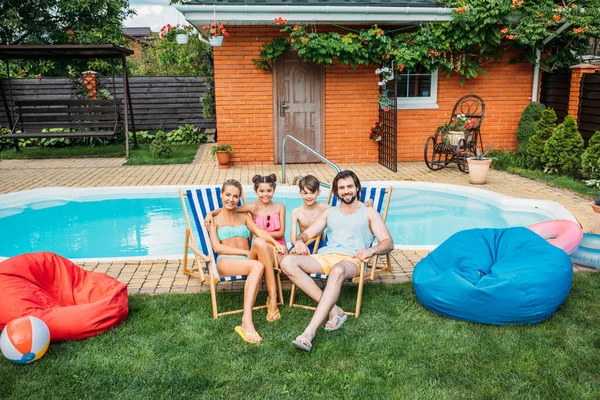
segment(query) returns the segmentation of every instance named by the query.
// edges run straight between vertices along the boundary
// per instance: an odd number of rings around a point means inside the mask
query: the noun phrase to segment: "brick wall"
[[[258,57],[262,44],[281,34],[278,27],[233,26],[229,29],[231,36],[219,47],[214,47],[218,142],[231,144],[234,148],[233,162],[239,164],[274,163],[273,90],[272,74],[258,69],[253,64],[251,60]],[[516,130],[521,113],[530,101],[532,86],[533,66],[526,62],[509,65],[510,54],[503,59],[484,65],[488,74],[460,85],[460,78],[455,73],[448,78],[440,72],[438,84],[438,109],[398,110],[398,161],[415,161],[423,159],[423,148],[427,137],[433,134],[437,126],[448,120],[455,102],[463,95],[473,93],[482,97],[486,103],[485,119],[481,128],[485,147],[492,142],[495,149],[515,150],[517,145]],[[378,115],[376,66],[359,66],[355,69],[337,64],[325,69],[324,107],[325,113],[325,156],[335,162],[377,162],[377,144],[368,139],[368,134]]]

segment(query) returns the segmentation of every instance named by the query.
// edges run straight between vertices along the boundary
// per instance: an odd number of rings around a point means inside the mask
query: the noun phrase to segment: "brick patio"
[[[209,145],[202,145],[194,164],[176,165],[122,166],[125,160],[120,158],[29,160],[1,160],[0,165],[0,194],[43,187],[58,187],[146,186],[161,185],[208,184],[221,184],[225,179],[234,178],[245,184],[250,184],[252,175],[276,173],[281,178],[281,165],[259,165],[235,166],[228,170],[217,170],[216,163],[208,154]],[[201,284],[197,278],[182,276],[180,261],[152,261],[135,261],[104,263],[86,263],[80,264],[88,270],[103,272],[127,284],[131,293],[193,293],[208,290],[207,285]],[[593,217],[588,200],[571,193],[500,171],[491,171],[486,185],[482,188],[510,196],[551,200],[558,202],[570,211],[582,224],[586,233],[593,229]],[[423,162],[410,163],[399,163],[397,172],[393,172],[377,164],[363,164],[347,163],[339,164],[340,169],[352,169],[363,180],[418,181],[443,183],[469,186],[468,176],[454,168],[437,171],[429,171]],[[379,282],[404,282],[410,280],[414,266],[428,251],[405,251],[395,250],[392,254],[392,273],[378,276]],[[286,179],[289,185],[295,176],[311,174],[326,182],[331,182],[336,172],[327,164],[299,164],[286,166]],[[224,290],[241,288],[241,282],[218,285]],[[284,287],[289,287],[289,282],[284,281]],[[587,268],[573,267],[578,270]]]

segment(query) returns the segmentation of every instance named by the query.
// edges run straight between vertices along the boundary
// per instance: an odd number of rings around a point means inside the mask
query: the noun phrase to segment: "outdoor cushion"
[[[51,341],[60,341],[85,338],[101,333],[125,320],[128,314],[127,286],[105,274],[87,271],[61,256],[48,252],[39,252],[20,255],[0,262],[0,330],[13,319],[23,316],[34,316],[44,320],[50,331]]]
[[[573,274],[571,261],[564,251],[552,245],[535,233],[523,226],[505,229],[474,229],[461,231],[453,235],[417,264],[413,274],[413,282],[417,298],[425,307],[444,316],[461,320],[499,325],[537,323],[551,316],[566,299],[570,290]]]

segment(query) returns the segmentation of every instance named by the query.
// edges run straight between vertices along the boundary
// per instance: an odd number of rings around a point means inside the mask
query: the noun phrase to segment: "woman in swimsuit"
[[[273,269],[274,263],[272,251],[267,244],[274,245],[279,253],[285,252],[286,248],[257,226],[248,214],[235,211],[242,194],[242,186],[238,181],[230,179],[224,183],[221,192],[223,207],[217,218],[216,223],[210,224],[210,238],[213,249],[218,254],[217,267],[219,274],[228,275],[247,275],[244,292],[244,300],[242,325],[235,328],[236,332],[246,341],[252,343],[259,343],[262,339],[255,329],[252,320],[252,311],[262,276],[264,275],[268,293],[268,309],[267,320],[272,321],[279,319],[280,315],[277,305],[277,290],[275,277]],[[249,240],[250,234],[256,235],[251,248],[249,246]],[[270,311],[269,305],[275,305],[276,311]]]
[[[256,201],[244,204],[234,210],[239,213],[243,213],[250,212],[254,217],[254,223],[262,230],[266,232],[286,249],[284,253],[278,257],[278,261],[287,253],[286,242],[284,235],[285,229],[285,216],[286,210],[283,204],[272,201],[275,190],[277,177],[274,173],[268,176],[255,175],[252,180],[258,198]],[[267,320],[273,322],[279,319],[280,315],[276,300],[275,291],[272,297],[269,291],[269,298],[267,304],[268,313]],[[211,225],[214,219],[220,212],[220,210],[216,210],[206,216],[206,221],[207,228]],[[272,272],[267,270],[265,273],[265,279],[270,281]]]

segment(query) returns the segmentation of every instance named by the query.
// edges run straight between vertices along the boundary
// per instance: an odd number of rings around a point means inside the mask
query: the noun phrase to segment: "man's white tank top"
[[[375,238],[370,229],[367,213],[367,207],[363,204],[355,213],[348,215],[341,213],[339,206],[331,210],[327,220],[327,245],[318,250],[318,254],[337,254],[354,255],[358,250],[370,247]]]

